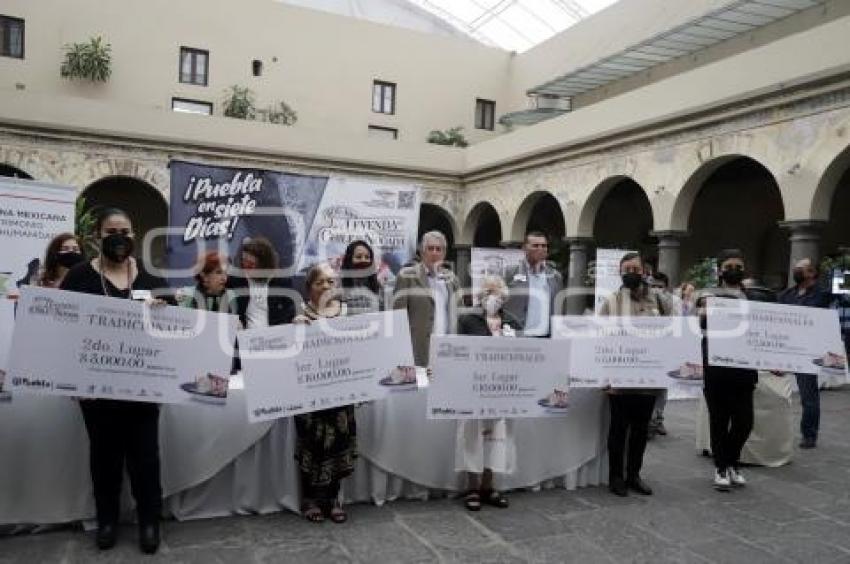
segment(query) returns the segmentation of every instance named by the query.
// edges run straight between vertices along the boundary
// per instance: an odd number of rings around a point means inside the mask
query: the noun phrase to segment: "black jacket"
[[[292,322],[296,314],[295,298],[296,294],[289,279],[279,278],[271,278],[269,282],[268,307],[268,324],[271,326],[284,324]],[[247,312],[250,300],[250,293],[248,283],[245,278],[232,277],[228,278],[228,288],[232,289],[236,295],[236,312],[243,326],[247,326]]]
[[[481,307],[475,311],[461,316],[458,322],[459,334],[463,335],[478,336],[490,336],[491,332],[487,324],[485,312]],[[502,323],[510,326],[516,333],[519,337],[522,328],[516,318],[511,314],[503,310],[500,312],[502,319]]]

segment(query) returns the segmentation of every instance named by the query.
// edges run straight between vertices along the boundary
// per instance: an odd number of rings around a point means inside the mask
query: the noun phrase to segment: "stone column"
[[[680,259],[681,249],[681,240],[688,235],[683,231],[654,231],[649,234],[658,239],[658,271],[666,274],[669,278],[671,290],[680,283],[681,273],[681,263]]]
[[[472,246],[468,244],[456,244],[455,247],[456,256],[455,273],[459,280],[462,287],[469,287],[471,283],[471,274],[470,270],[471,264],[471,250]]]
[[[821,231],[827,222],[822,221],[806,220],[800,220],[798,221],[792,221],[780,222],[780,227],[789,230],[790,252],[790,257],[788,273],[788,286],[794,285],[792,274],[792,270],[796,262],[805,258],[811,259],[814,264],[818,265],[820,258],[820,247]]]
[[[566,314],[582,314],[585,310],[587,290],[584,283],[587,272],[589,250],[592,240],[585,237],[575,237],[564,240],[569,246],[569,258],[568,275],[565,287],[569,292],[566,304]]]

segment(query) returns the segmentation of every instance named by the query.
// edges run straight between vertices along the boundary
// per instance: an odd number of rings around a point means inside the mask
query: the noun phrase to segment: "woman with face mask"
[[[162,496],[158,438],[159,404],[152,403],[98,399],[79,401],[90,442],[90,466],[96,509],[97,522],[96,545],[102,550],[111,549],[117,542],[121,487],[125,464],[129,475],[139,523],[139,544],[142,551],[149,554],[156,552],[160,543],[159,522]],[[60,285],[61,289],[121,299],[143,299],[152,303],[165,303],[154,298],[154,294],[167,288],[166,282],[147,273],[133,256],[136,243],[130,217],[121,210],[111,208],[103,211],[96,220],[94,233],[99,241],[99,255],[90,261],[82,262],[71,268]]]
[[[304,518],[314,523],[321,523],[328,517],[332,522],[340,524],[348,520],[339,497],[341,479],[352,474],[357,456],[356,427],[354,405],[348,405],[295,416],[297,442],[295,457],[301,473],[302,511]],[[339,299],[336,274],[328,263],[320,263],[310,268],[306,275],[305,286],[306,299],[301,308],[302,313],[295,318],[295,323],[311,323],[320,319],[347,315],[346,304]]]
[[[465,507],[471,511],[479,511],[483,503],[499,508],[508,508],[509,500],[493,487],[493,473],[508,474],[514,472],[516,457],[512,420],[501,419],[491,420],[460,420],[457,424],[455,466],[456,472],[465,472],[467,476],[467,493],[464,499]],[[459,333],[464,335],[508,337],[516,336],[520,331],[520,325],[514,317],[503,309],[508,293],[507,286],[501,277],[489,275],[484,277],[479,297],[480,308],[459,318]]]
[[[373,248],[363,240],[357,240],[349,244],[344,253],[341,265],[340,277],[342,289],[342,297],[345,301],[349,315],[381,311],[382,288],[378,279]]]
[[[708,334],[702,339],[704,384],[704,397],[708,409],[711,449],[716,467],[713,484],[718,491],[728,491],[732,488],[746,486],[746,481],[739,468],[741,452],[752,430],[754,422],[754,411],[753,396],[758,380],[758,372],[748,369],[711,366],[708,361]],[[706,298],[713,296],[734,299],[749,299],[742,284],[745,277],[745,264],[742,252],[736,249],[728,249],[721,252],[717,260],[719,269],[719,287],[705,290],[696,302],[701,328],[707,332],[706,311]]]
[[[44,261],[44,265],[39,277],[39,285],[43,287],[58,288],[65,276],[71,268],[84,261],[79,240],[73,233],[62,233],[52,239],[47,248]]]

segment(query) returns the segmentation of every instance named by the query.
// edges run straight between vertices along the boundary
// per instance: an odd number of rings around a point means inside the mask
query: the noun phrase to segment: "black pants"
[[[620,393],[618,394],[609,394],[611,410],[611,419],[608,437],[609,467],[609,481],[616,478],[623,478],[624,460],[627,479],[639,477],[647,442],[649,422],[652,416],[656,396],[647,394]],[[628,450],[626,450],[628,439]]]
[[[158,436],[159,404],[106,400],[84,400],[80,403],[90,442],[90,467],[98,521],[99,525],[117,523],[120,515],[120,499],[124,466],[126,461],[133,496],[136,502],[138,519],[141,524],[157,523],[160,517],[162,492],[160,481],[160,466]]]
[[[753,396],[754,386],[732,382],[718,382],[705,386],[704,395],[709,413],[711,448],[717,470],[723,470],[738,466],[741,451],[752,430],[754,418],[753,409]]]

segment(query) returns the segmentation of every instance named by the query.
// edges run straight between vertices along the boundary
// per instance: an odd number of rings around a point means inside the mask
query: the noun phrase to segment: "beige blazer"
[[[415,265],[403,268],[398,274],[394,291],[393,302],[394,309],[406,309],[409,319],[411,338],[416,366],[428,366],[430,338],[433,331],[434,317],[434,296],[427,279],[427,269],[421,262]],[[456,333],[457,322],[461,296],[459,282],[456,276],[448,269],[440,268],[439,275],[444,278],[448,292],[448,333]]]

